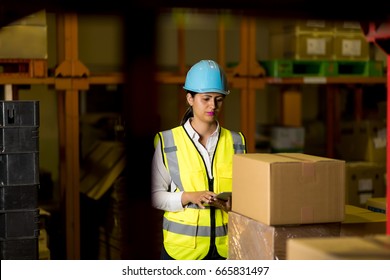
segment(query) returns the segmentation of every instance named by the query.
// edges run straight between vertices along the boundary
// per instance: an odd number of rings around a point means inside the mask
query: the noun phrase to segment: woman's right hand
[[[204,209],[205,208],[204,204],[208,204],[211,203],[216,195],[214,192],[208,191],[200,191],[196,192],[183,192],[182,199],[182,205],[184,206],[190,203],[197,204],[200,208]]]

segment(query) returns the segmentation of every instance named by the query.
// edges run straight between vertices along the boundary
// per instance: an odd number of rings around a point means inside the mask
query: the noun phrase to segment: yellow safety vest
[[[216,193],[232,190],[232,162],[234,153],[246,153],[245,139],[242,133],[230,131],[221,127],[217,146],[212,161],[212,170],[214,179],[210,179],[202,156],[182,125],[175,128],[161,132],[156,135],[160,140],[162,147],[164,163],[178,189],[175,191],[199,191],[210,190]],[[218,253],[223,257],[227,258],[228,250],[228,214],[222,210],[206,205],[206,209],[201,209],[195,204],[188,204],[183,211],[173,212],[166,211],[164,215],[163,228],[164,248],[173,259],[188,260],[203,259],[207,254],[212,243],[215,243]]]

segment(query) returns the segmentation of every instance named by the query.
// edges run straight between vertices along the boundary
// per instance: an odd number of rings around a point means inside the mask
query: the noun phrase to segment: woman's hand
[[[209,204],[213,202],[216,195],[214,192],[208,191],[200,191],[196,192],[184,192],[182,196],[182,205],[184,206],[190,203],[197,204],[200,208],[204,209],[205,208],[204,204]]]

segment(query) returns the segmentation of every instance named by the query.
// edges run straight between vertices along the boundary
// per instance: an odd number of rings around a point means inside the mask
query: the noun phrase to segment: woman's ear
[[[191,106],[193,106],[193,96],[189,93],[186,94],[187,103]]]

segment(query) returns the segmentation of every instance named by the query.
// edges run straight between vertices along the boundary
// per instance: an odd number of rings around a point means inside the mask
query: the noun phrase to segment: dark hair
[[[180,123],[180,125],[184,125],[186,121],[190,118],[194,116],[193,113],[193,111],[192,106],[189,106],[186,110],[184,114]],[[196,93],[196,92],[191,91],[187,91],[185,92],[191,94],[192,97],[194,97]]]

